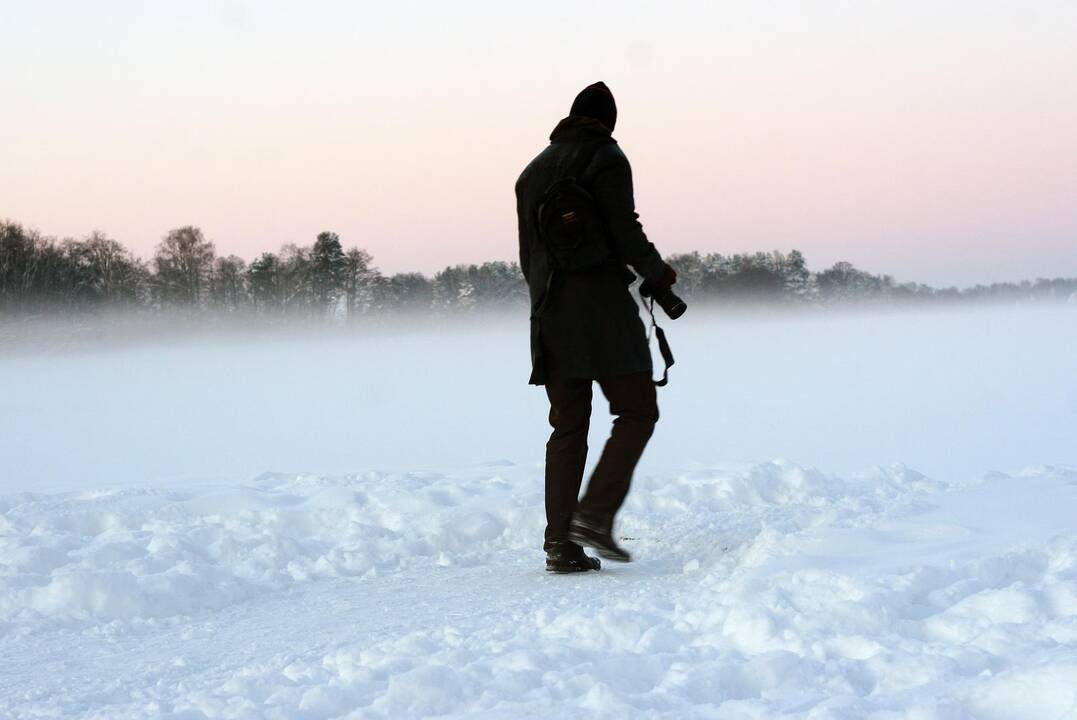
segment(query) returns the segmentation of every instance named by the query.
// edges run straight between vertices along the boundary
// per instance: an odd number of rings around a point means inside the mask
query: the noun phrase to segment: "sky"
[[[79,237],[100,229],[146,258],[170,228],[197,224],[222,253],[251,258],[287,243],[309,244],[323,229],[338,232],[345,245],[368,248],[382,272],[435,271],[447,265],[517,257],[514,181],[584,85],[603,79],[618,98],[617,138],[632,163],[640,221],[662,253],[801,250],[815,270],[841,260],[900,280],[947,285],[1077,274],[1077,4],[1068,1],[736,2],[256,2],[188,0],[182,3],[0,1],[0,215],[56,237]]]

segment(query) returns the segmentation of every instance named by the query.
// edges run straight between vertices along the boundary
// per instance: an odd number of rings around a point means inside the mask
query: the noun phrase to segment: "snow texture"
[[[607,718],[1016,719],[1077,718],[1077,464],[1068,444],[1015,444],[1005,455],[1042,451],[1066,462],[981,472],[924,472],[889,462],[857,472],[829,471],[787,460],[728,461],[688,440],[679,463],[641,468],[617,528],[636,561],[580,576],[549,576],[542,571],[542,433],[528,455],[507,460],[444,463],[442,470],[367,470],[356,474],[265,472],[250,479],[175,476],[142,482],[87,473],[41,492],[6,468],[0,506],[0,718],[463,718],[584,717]],[[1039,373],[1004,375],[992,392],[1047,408],[1071,440],[1077,425],[1061,368],[1074,333],[1029,315],[1048,363],[1029,362]],[[111,360],[132,375],[156,373],[145,358],[180,365],[199,354],[194,347],[42,360],[75,371]],[[208,370],[231,351],[234,362],[265,355],[266,347],[213,348],[197,367],[223,397],[228,386]],[[433,407],[397,433],[436,439],[442,411]],[[690,423],[708,426],[706,414],[676,416],[665,408],[656,444]],[[922,421],[930,428],[971,408],[935,407],[921,394]],[[34,442],[46,468],[51,443],[62,453],[69,437],[23,432],[21,441]],[[270,428],[263,405],[225,412],[255,428]],[[148,414],[153,397],[120,392],[132,414]],[[988,446],[963,458],[963,466],[990,465],[1000,457]],[[883,431],[924,439],[913,423],[895,421]],[[448,393],[418,372],[412,393]],[[491,390],[464,414],[471,419],[497,402]],[[970,346],[960,360],[972,376],[983,347]],[[24,359],[4,361],[29,377],[42,370]],[[178,439],[161,432],[156,445],[167,456]],[[485,348],[510,356],[497,342],[515,336],[494,333]],[[943,456],[949,435],[937,434],[930,456]],[[835,412],[851,399],[838,396],[818,413]],[[422,337],[400,341],[404,354],[421,345]],[[1050,405],[1044,383],[1053,383],[1060,405]],[[1009,421],[995,415],[992,429],[1004,435]],[[215,449],[188,449],[209,463]],[[959,369],[941,366],[940,375],[957,378]],[[834,437],[831,452],[854,440]],[[781,404],[761,388],[767,406]],[[347,426],[347,416],[323,419]],[[460,382],[479,382],[479,370]]]

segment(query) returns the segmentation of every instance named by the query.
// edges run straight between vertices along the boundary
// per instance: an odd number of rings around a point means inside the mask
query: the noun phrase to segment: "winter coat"
[[[642,278],[658,285],[663,277],[665,264],[652,243],[647,240],[635,211],[631,171],[627,158],[603,124],[588,118],[570,116],[561,121],[552,133],[550,145],[527,165],[516,183],[520,266],[529,286],[531,305],[531,384],[544,385],[548,379],[575,378],[591,379],[652,370],[652,361],[638,305],[628,290],[635,277],[625,265],[630,265]],[[612,259],[596,269],[578,273],[556,272],[545,303],[551,265],[538,232],[537,209],[547,188],[568,171],[583,144],[589,141],[602,141],[586,169],[581,173],[580,182],[595,196],[607,228]]]

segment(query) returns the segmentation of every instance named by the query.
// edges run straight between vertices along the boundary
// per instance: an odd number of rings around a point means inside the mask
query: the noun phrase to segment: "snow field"
[[[961,483],[935,480],[903,466],[877,468],[863,475],[836,476],[783,461],[724,467],[696,466],[675,473],[639,475],[617,530],[638,560],[583,576],[548,576],[541,570],[542,468],[503,461],[444,473],[368,473],[344,476],[267,474],[245,484],[128,487],[54,494],[13,493],[0,497],[0,717],[167,718],[633,717],[708,718],[1066,718],[1077,708],[1077,469],[1043,467]]]
[[[548,431],[544,393],[526,386],[526,323],[490,317],[461,324],[232,339],[164,339],[152,344],[37,353],[0,353],[0,718],[142,719],[271,718],[800,718],[816,720],[1077,719],[1077,371],[1072,307],[800,315],[691,313],[667,326],[678,360],[671,385],[660,393],[661,418],[617,527],[637,561],[576,578],[542,572],[542,444]],[[596,392],[590,463],[609,432],[601,399]]]

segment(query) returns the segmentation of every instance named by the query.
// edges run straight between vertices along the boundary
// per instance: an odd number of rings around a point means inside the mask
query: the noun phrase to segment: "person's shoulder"
[[[618,143],[611,138],[610,141],[602,144],[596,151],[593,163],[593,167],[596,173],[616,167],[627,167],[629,163],[628,159]]]
[[[523,190],[536,183],[541,183],[548,173],[550,168],[553,164],[553,156],[557,151],[556,144],[549,144],[526,165],[516,181],[515,187],[518,194]]]
[[[525,183],[530,176],[534,174],[536,167],[541,164],[544,155],[549,152],[549,145],[539,153],[539,154],[532,158],[524,168],[516,181],[516,187],[518,188]]]

